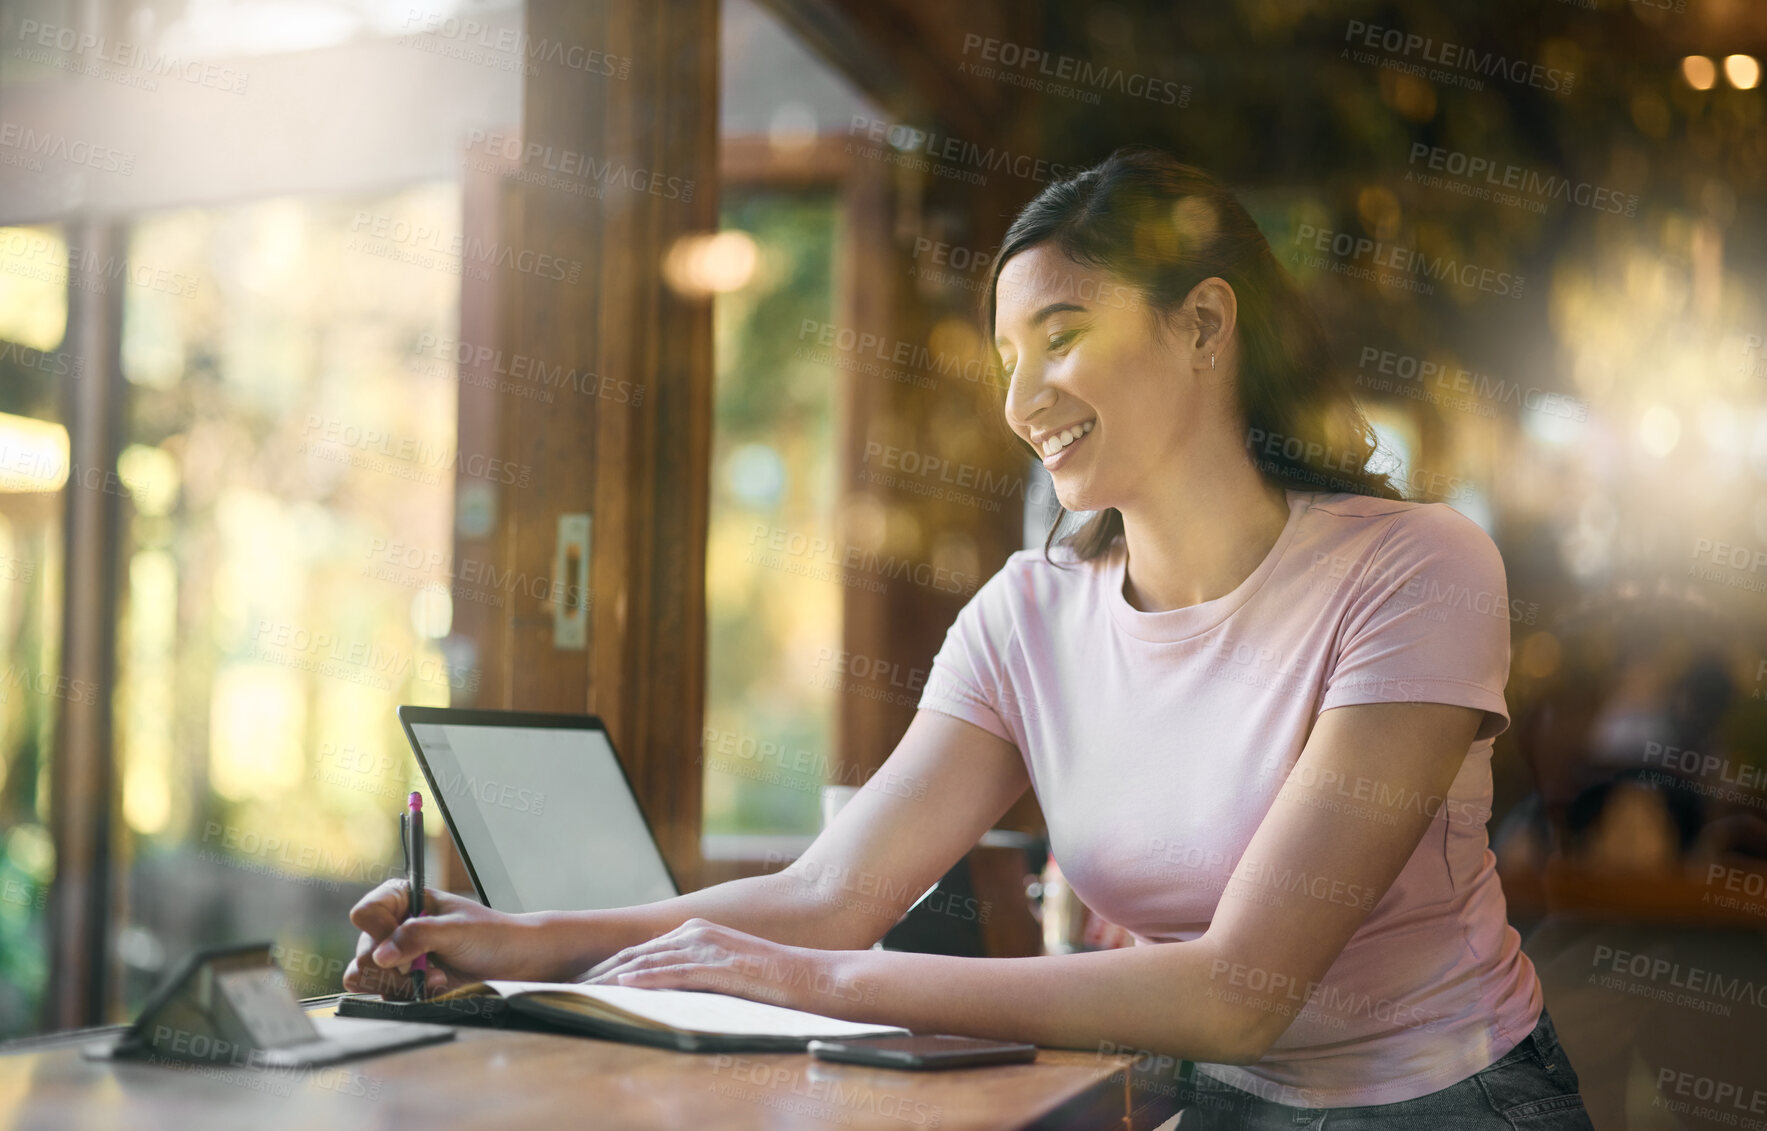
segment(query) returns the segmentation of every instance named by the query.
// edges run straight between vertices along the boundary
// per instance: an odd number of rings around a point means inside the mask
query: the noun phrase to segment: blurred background
[[[1158,144],[1228,180],[1315,302],[1409,496],[1454,505],[1493,535],[1508,566],[1513,659],[1490,835],[1506,891],[1598,1127],[1675,1128],[1723,1121],[1658,1084],[1682,1072],[1757,1088],[1767,1025],[1767,121],[1767,8],[1750,0],[1139,3],[738,0],[506,4],[495,0],[0,0],[0,1039],[129,1016],[168,965],[195,945],[269,936],[299,993],[332,992],[353,949],[346,908],[398,866],[397,799],[420,782],[392,712],[399,703],[593,711],[606,717],[675,872],[699,884],[782,867],[895,746],[955,612],[1016,548],[1041,544],[1056,511],[1046,477],[997,427],[999,376],[974,306],[1005,224],[1043,185],[1132,141]],[[1028,795],[889,941],[949,953],[1018,954],[1125,943],[1062,884]],[[590,544],[565,552],[559,517],[593,515]],[[439,874],[467,888],[444,836],[435,838]]]

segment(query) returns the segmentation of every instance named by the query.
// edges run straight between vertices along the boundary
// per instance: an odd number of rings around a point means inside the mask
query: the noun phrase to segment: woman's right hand
[[[409,889],[404,879],[389,879],[363,897],[350,912],[351,923],[362,931],[355,955],[343,974],[343,987],[348,992],[377,993],[390,999],[411,997],[410,962],[421,954],[428,954],[427,997],[485,979],[557,981],[565,976],[548,950],[538,917],[498,912],[463,896],[425,888],[425,914],[416,919],[406,919]]]

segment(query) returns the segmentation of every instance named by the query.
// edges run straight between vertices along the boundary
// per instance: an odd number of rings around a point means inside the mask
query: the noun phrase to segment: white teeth
[[[1052,436],[1046,440],[1043,446],[1043,452],[1045,456],[1054,454],[1075,442],[1077,439],[1093,430],[1096,421],[1087,421],[1079,425],[1074,426]]]

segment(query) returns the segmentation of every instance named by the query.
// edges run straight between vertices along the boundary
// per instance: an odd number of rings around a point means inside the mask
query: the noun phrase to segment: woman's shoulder
[[[1345,494],[1322,495],[1311,507],[1317,517],[1311,542],[1314,561],[1333,560],[1351,566],[1368,579],[1414,575],[1492,587],[1503,584],[1504,570],[1501,554],[1489,533],[1477,522],[1446,502],[1387,499]]]
[[[1491,537],[1477,522],[1446,502],[1392,499],[1341,492],[1323,492],[1315,495],[1310,508],[1313,513],[1331,520],[1326,525],[1326,530],[1347,537],[1374,534],[1383,546],[1421,548],[1430,544],[1445,542],[1463,548],[1492,546]]]

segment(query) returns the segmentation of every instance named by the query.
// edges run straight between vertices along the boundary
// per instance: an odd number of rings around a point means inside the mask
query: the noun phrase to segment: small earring
[[[1211,352],[1211,369],[1213,370],[1215,367],[1215,354]]]

